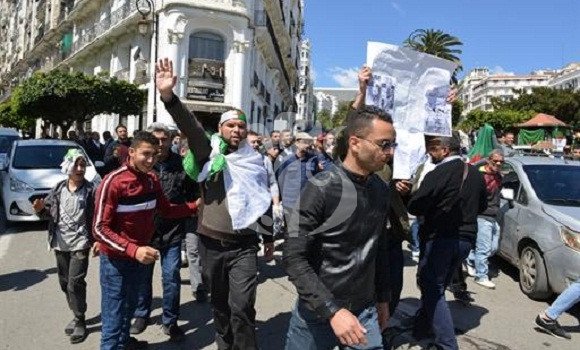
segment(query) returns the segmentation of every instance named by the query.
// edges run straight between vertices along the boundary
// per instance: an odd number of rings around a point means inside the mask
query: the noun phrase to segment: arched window
[[[190,35],[188,59],[188,70],[187,99],[216,102],[224,102],[225,82],[225,42],[222,36],[209,32],[198,32]]]
[[[225,58],[225,42],[221,36],[210,32],[199,32],[193,34],[190,36],[189,57],[190,59],[195,58],[209,59],[223,61]]]

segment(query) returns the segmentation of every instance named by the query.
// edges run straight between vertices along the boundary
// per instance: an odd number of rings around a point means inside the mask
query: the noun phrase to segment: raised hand
[[[171,100],[173,93],[173,89],[177,82],[177,78],[174,74],[173,67],[173,62],[167,58],[163,58],[165,59],[160,59],[156,65],[156,86],[160,94],[160,96],[163,101],[167,101]]]
[[[359,71],[358,76],[359,88],[359,92],[364,94],[366,91],[369,82],[372,77],[372,73],[371,68],[367,67],[369,66],[364,65]]]

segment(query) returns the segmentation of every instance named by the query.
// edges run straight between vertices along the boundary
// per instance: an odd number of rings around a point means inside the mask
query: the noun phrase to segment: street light
[[[153,102],[153,122],[157,122],[157,105],[156,90],[155,73],[152,67],[154,66],[157,61],[158,51],[158,30],[159,16],[155,9],[155,0],[135,0],[137,11],[141,14],[142,18],[138,22],[138,30],[141,35],[146,35],[149,31],[151,22],[153,22],[152,34],[153,46],[153,53],[151,61],[152,66],[150,65],[151,83],[149,88],[153,90],[152,94]],[[149,20],[148,18],[151,13],[153,13],[153,21]]]

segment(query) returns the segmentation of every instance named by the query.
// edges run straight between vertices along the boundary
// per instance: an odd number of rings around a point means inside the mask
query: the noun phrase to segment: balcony
[[[111,30],[111,29],[130,17],[132,13],[136,13],[136,6],[134,1],[125,2],[125,3],[120,7],[108,16],[90,26],[84,30],[76,41],[72,45],[72,49],[68,52],[63,52],[64,58],[67,58],[73,55],[91,43]]]

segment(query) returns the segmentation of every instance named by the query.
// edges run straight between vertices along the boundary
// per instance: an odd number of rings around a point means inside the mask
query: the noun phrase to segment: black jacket
[[[182,157],[170,151],[168,158],[164,161],[156,163],[153,170],[158,177],[164,194],[172,204],[181,204],[193,201],[199,197],[198,185],[186,175],[182,163]],[[178,243],[183,239],[187,229],[191,229],[188,225],[188,220],[191,221],[190,218],[174,219],[169,219],[156,215],[154,219],[155,231],[152,240],[151,245],[156,248],[166,248]]]
[[[341,308],[356,312],[374,302],[385,302],[389,301],[387,249],[387,219],[389,204],[389,191],[387,185],[374,174],[365,179],[350,172],[341,165],[318,174],[306,184],[301,196],[300,207],[288,223],[283,262],[290,279],[296,286],[300,299],[306,303],[308,308],[318,313],[321,317],[328,318]]]
[[[468,172],[460,193],[465,164],[461,159],[457,158],[438,165],[435,169],[427,174],[418,190],[411,199],[408,206],[409,212],[414,215],[420,215],[425,217],[425,222],[422,226],[422,237],[428,238],[447,237],[459,237],[474,241],[477,233],[477,215],[487,209],[487,195],[483,177],[480,172],[471,165],[467,165]]]

